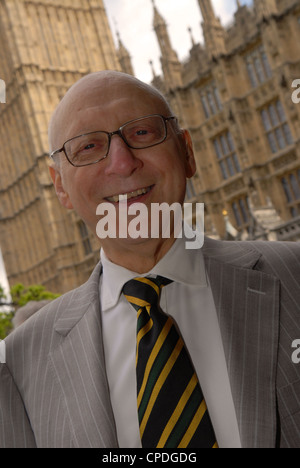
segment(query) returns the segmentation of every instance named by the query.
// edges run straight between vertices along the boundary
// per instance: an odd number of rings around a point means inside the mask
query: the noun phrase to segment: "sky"
[[[1,249],[0,250],[0,284],[3,288],[6,294],[7,293],[9,292],[9,288],[8,281],[7,281],[5,269],[2,256]]]
[[[149,83],[152,79],[152,72],[148,61],[152,60],[156,74],[161,74],[159,47],[153,27],[153,9],[152,0],[104,0],[109,22],[117,45],[116,31],[119,32],[122,42],[130,53],[135,74],[141,80]],[[201,23],[202,19],[198,0],[155,0],[156,7],[167,23],[172,46],[177,53],[180,60],[184,60],[188,56],[192,43],[188,28],[190,27],[196,43],[203,42]],[[237,8],[237,0],[212,0],[213,5],[216,15],[220,18],[222,25],[226,26],[233,19],[233,15]],[[253,0],[240,0],[241,5],[251,5]]]
[[[149,83],[152,79],[152,70],[148,61],[152,60],[156,74],[161,74],[160,61],[160,52],[153,26],[153,9],[152,0],[103,0],[115,41],[117,45],[117,37],[116,32],[118,31],[122,41],[130,53],[135,74],[141,80]],[[179,60],[183,60],[188,56],[192,43],[188,30],[190,26],[195,42],[203,42],[201,23],[202,19],[198,0],[155,0],[156,7],[167,23],[173,49],[177,52]],[[236,0],[212,0],[215,12],[225,27],[233,19],[233,15],[237,8]],[[7,291],[8,287],[0,249],[0,283]],[[252,0],[240,0],[241,4],[252,5]]]

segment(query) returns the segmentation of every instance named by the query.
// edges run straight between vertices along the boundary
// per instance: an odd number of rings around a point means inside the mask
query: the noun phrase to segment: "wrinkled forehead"
[[[160,93],[150,86],[128,75],[113,73],[111,74],[93,74],[85,77],[71,87],[58,106],[53,115],[49,127],[49,136],[50,150],[56,149],[58,145],[62,145],[65,140],[76,133],[76,125],[83,125],[79,120],[90,114],[95,109],[101,109],[102,113],[106,114],[108,121],[110,116],[109,113],[114,105],[114,113],[118,110],[128,111],[132,108],[141,109],[147,114],[147,109],[149,109],[149,113],[170,113],[170,109],[166,101]]]

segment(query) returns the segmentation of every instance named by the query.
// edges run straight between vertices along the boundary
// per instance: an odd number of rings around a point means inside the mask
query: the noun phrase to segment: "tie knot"
[[[159,276],[155,278],[149,277],[138,277],[131,280],[126,283],[123,288],[123,292],[126,298],[137,310],[141,307],[144,307],[150,305],[158,304],[162,287],[172,282],[172,280]]]

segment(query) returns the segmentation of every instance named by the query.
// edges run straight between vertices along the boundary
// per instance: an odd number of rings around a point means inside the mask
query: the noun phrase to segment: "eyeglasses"
[[[106,158],[109,152],[112,136],[119,135],[130,149],[143,149],[155,146],[165,141],[167,137],[167,122],[176,118],[175,116],[165,117],[158,114],[154,114],[130,121],[121,126],[119,129],[113,132],[97,131],[83,134],[67,140],[61,148],[52,152],[50,156],[53,160],[55,155],[61,152],[65,153],[67,159],[72,166],[79,167],[94,164]]]

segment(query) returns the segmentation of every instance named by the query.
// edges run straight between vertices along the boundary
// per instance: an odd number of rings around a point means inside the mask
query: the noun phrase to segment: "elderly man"
[[[128,212],[127,224],[131,219],[130,210],[137,202],[147,208],[148,234],[153,231],[152,204],[183,204],[187,177],[193,177],[196,168],[189,132],[179,128],[170,107],[158,91],[130,76],[116,72],[104,71],[86,76],[70,89],[54,113],[49,130],[52,164],[50,172],[60,202],[68,209],[74,209],[96,234],[100,208],[104,203],[115,211],[116,235],[101,238],[101,259],[87,283],[47,305],[6,340],[6,362],[0,369],[0,447],[33,447],[295,447],[300,446],[299,366],[293,357],[293,345],[300,337],[300,249],[297,243],[259,243],[220,242],[206,239],[203,248],[188,250],[182,236],[177,238],[171,222],[170,236],[164,236],[160,225],[157,236],[118,236],[122,210]]]

